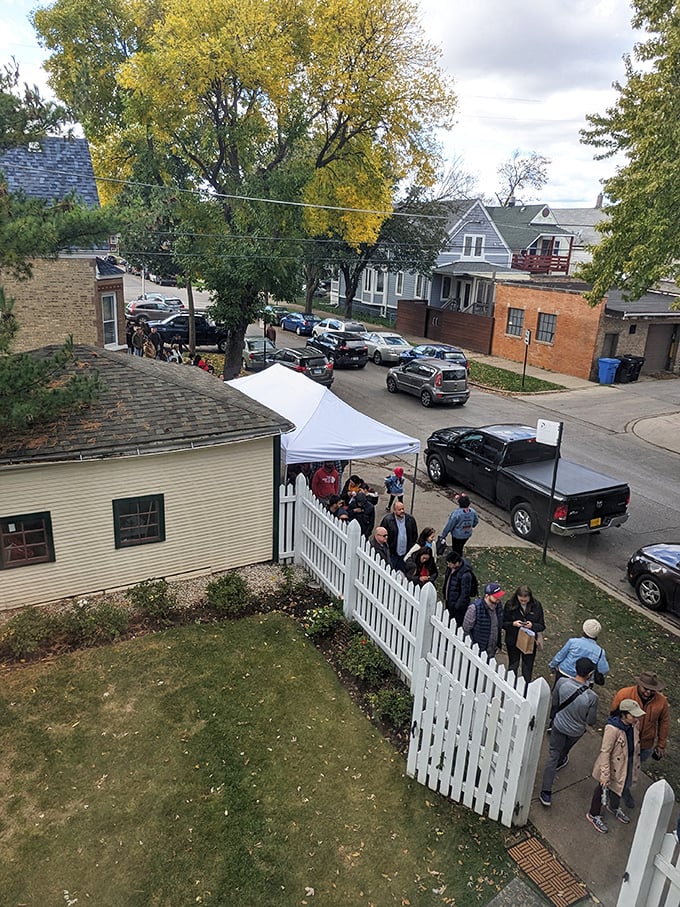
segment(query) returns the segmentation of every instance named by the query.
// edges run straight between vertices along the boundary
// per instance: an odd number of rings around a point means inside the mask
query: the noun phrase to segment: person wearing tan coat
[[[622,824],[628,824],[630,819],[620,807],[620,798],[626,785],[630,786],[636,780],[639,769],[639,737],[638,720],[646,714],[633,699],[624,699],[611,713],[604,730],[600,752],[594,764],[592,775],[598,784],[593,794],[589,811],[585,817],[599,833],[606,834],[609,829],[602,817],[604,807]]]

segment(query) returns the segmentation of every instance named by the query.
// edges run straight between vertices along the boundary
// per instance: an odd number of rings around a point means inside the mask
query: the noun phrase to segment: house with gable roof
[[[278,557],[278,500],[281,435],[295,428],[289,421],[199,368],[124,355],[89,345],[76,345],[77,362],[68,367],[85,374],[97,372],[104,388],[96,402],[52,423],[0,438],[0,480],[3,490],[0,506],[0,574],[2,578],[1,610],[101,592],[152,578],[208,574]],[[33,351],[38,358],[54,352],[55,346]]]
[[[12,349],[19,352],[64,340],[71,333],[76,343],[87,343],[113,350],[125,347],[124,271],[107,260],[108,249],[88,248],[63,252],[54,260],[36,260],[32,262],[33,278],[27,281],[19,281],[3,274],[2,281],[7,296],[15,300],[15,311],[20,329]],[[73,193],[86,206],[99,207],[99,201],[88,142],[81,138],[47,136],[24,147],[11,148],[0,154],[0,171],[11,193],[23,192],[27,197],[48,200],[60,200]]]

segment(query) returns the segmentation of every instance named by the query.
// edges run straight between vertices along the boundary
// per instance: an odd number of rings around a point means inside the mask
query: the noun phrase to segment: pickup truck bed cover
[[[602,492],[623,486],[625,483],[617,481],[611,477],[564,459],[560,459],[557,472],[556,493],[561,495],[586,494],[596,492]],[[549,491],[551,487],[554,462],[550,461],[539,462],[509,467],[502,467],[502,471],[513,475],[520,476],[525,480],[544,487]]]

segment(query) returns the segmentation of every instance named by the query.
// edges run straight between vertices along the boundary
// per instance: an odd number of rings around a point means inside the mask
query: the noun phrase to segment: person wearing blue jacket
[[[451,513],[441,535],[444,540],[451,533],[451,549],[462,555],[465,544],[471,538],[474,528],[478,525],[479,519],[475,510],[471,507],[469,497],[463,493],[457,497],[458,508]]]
[[[579,658],[586,657],[590,659],[595,666],[595,671],[606,677],[610,670],[605,651],[598,643],[597,639],[602,629],[600,622],[593,618],[585,620],[582,627],[583,636],[569,639],[549,663],[549,667],[556,672],[556,679],[563,677],[576,677],[576,663]]]

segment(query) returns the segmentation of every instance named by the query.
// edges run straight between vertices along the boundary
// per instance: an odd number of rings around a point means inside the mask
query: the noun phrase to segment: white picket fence
[[[667,832],[675,804],[675,793],[666,781],[660,780],[651,785],[645,794],[616,907],[678,907],[680,903],[680,850],[676,834]]]
[[[414,703],[407,773],[434,790],[508,826],[526,824],[549,705],[550,691],[543,677],[528,685],[477,649],[449,621],[448,614],[436,597],[435,586],[414,587],[402,574],[392,571],[369,547],[355,521],[345,525],[327,512],[311,494],[302,476],[294,488],[281,489],[280,558],[303,566],[332,596],[342,599],[346,619],[357,621],[372,640],[387,654],[413,693]]]

